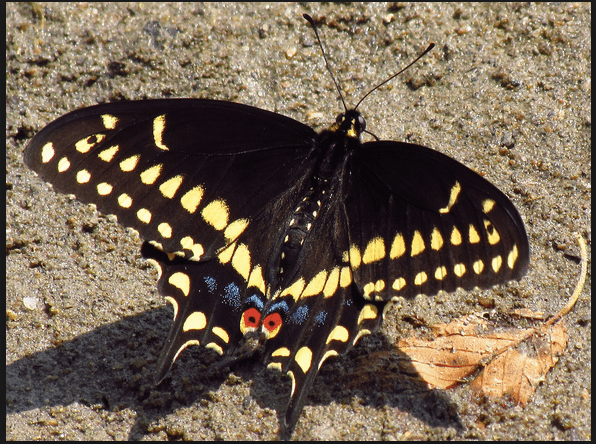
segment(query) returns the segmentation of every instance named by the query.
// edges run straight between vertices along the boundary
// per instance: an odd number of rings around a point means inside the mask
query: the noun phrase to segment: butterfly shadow
[[[369,337],[365,337],[348,354],[327,360],[315,379],[304,406],[329,405],[334,402],[341,405],[352,406],[355,400],[359,406],[369,406],[380,409],[386,406],[408,413],[432,427],[453,428],[459,433],[464,429],[459,416],[457,405],[450,400],[448,395],[445,391],[431,389],[417,377],[418,373],[413,366],[409,357],[395,347],[383,333],[376,333]],[[234,369],[238,375],[252,378],[251,397],[263,408],[273,408],[277,411],[278,421],[282,425],[291,388],[290,379],[274,370],[256,374],[245,368]],[[290,439],[295,427],[299,427],[305,416],[293,427],[287,430],[280,429],[280,439]]]
[[[250,393],[242,403],[248,409],[254,400],[261,408],[276,411],[278,423],[282,425],[291,385],[288,378],[276,371],[263,369],[261,356],[231,366],[234,377],[227,367],[217,372],[211,371],[211,365],[221,359],[212,352],[198,347],[191,347],[184,351],[162,383],[156,385],[153,379],[156,362],[171,321],[171,308],[164,307],[103,325],[88,333],[44,351],[21,358],[6,367],[6,414],[74,404],[86,405],[96,411],[118,412],[124,409],[131,409],[137,413],[135,423],[129,432],[129,439],[139,439],[146,436],[149,424],[155,423],[182,407],[203,408],[202,404],[211,405],[222,384],[234,385],[236,377],[250,382]],[[349,405],[358,398],[361,405],[377,407],[390,406],[409,413],[432,426],[461,428],[456,407],[443,392],[430,390],[411,378],[401,378],[390,365],[390,370],[364,364],[371,353],[386,353],[400,361],[401,372],[408,359],[393,347],[384,335],[376,334],[365,339],[347,355],[327,361],[322,367],[307,398],[306,405],[328,405],[333,402]],[[284,430],[280,427],[279,438],[289,438],[294,429]],[[412,366],[410,374],[416,374]]]
[[[154,380],[155,366],[172,318],[171,308],[163,307],[101,326],[70,341],[64,341],[49,349],[25,356],[6,366],[6,413],[11,414],[74,404],[84,405],[96,411],[118,412],[124,409],[130,409],[136,412],[136,421],[129,433],[128,439],[140,439],[147,434],[147,424],[172,412],[183,402],[174,402],[174,389],[163,383],[156,387]],[[211,377],[204,384],[205,390],[217,390],[226,377]],[[197,366],[195,361],[195,372],[200,372],[204,365]],[[7,335],[18,334],[16,330],[7,330]],[[214,358],[205,353],[207,361]],[[201,395],[191,398],[194,403]]]

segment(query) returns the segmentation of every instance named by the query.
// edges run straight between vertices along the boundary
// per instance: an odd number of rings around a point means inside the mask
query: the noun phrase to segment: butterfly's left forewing
[[[315,133],[311,128],[281,115],[240,104],[207,100],[171,99],[112,103],[81,109],[63,116],[46,127],[35,136],[25,150],[25,163],[59,191],[74,195],[81,201],[94,204],[103,213],[116,215],[121,223],[138,231],[143,239],[154,242],[160,249],[194,260],[208,259],[235,240],[250,224],[251,218],[289,189],[299,183],[306,171]]]

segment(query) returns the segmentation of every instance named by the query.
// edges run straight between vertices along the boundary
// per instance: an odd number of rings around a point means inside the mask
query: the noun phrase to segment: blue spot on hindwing
[[[283,312],[285,315],[289,311],[289,307],[286,301],[280,301],[271,305],[267,311],[267,314],[274,312]]]
[[[257,308],[261,313],[264,306],[264,304],[262,300],[257,293],[252,295],[246,299],[247,305],[252,305],[256,308]]]
[[[288,321],[289,323],[300,324],[298,325],[303,324],[306,320],[308,316],[309,310],[308,306],[304,305],[298,307],[292,314]]]
[[[235,308],[240,308],[241,306],[240,290],[238,286],[234,283],[230,283],[225,287],[223,292],[222,297],[227,304]]]
[[[325,311],[321,311],[315,316],[314,320],[317,327],[324,325],[327,316],[327,312]]]
[[[217,288],[217,283],[216,279],[210,276],[206,276],[205,275],[204,280],[208,288],[209,292],[213,293]]]

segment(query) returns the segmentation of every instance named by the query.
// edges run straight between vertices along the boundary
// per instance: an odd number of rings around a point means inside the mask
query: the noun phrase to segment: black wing
[[[267,205],[280,200],[280,195],[299,184],[309,167],[307,160],[312,149],[315,133],[310,127],[278,114],[240,104],[208,100],[186,99],[169,99],[110,103],[77,110],[58,119],[39,132],[25,149],[25,163],[60,192],[73,194],[81,201],[94,204],[104,213],[116,215],[121,223],[138,231],[142,238],[153,242],[161,249],[194,260],[209,259],[247,230],[251,222]]]
[[[419,294],[433,295],[442,290],[452,291],[459,287],[466,289],[477,287],[486,288],[522,277],[528,267],[530,250],[523,222],[512,202],[499,190],[479,175],[450,157],[425,147],[411,144],[385,141],[365,143],[350,159],[350,183],[346,190],[345,210],[348,218],[350,241],[349,256],[355,282],[365,299],[390,300],[396,296],[413,297]]]

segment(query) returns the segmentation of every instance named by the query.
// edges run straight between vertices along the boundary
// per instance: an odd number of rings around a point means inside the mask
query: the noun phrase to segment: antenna
[[[344,107],[345,111],[348,111],[341,89],[339,85],[334,76],[327,58],[320,38],[318,32],[316,25],[312,17],[307,14],[303,14],[303,16],[309,23],[312,27],[314,31],[320,47],[323,56],[325,61],[328,72],[329,72],[338,92],[341,100]]]
[[[315,23],[311,16],[307,14],[303,14],[303,16],[309,23],[312,27],[314,31],[328,70],[338,92],[343,105],[346,111],[349,111],[343,97],[342,91],[337,80],[336,80],[327,58]],[[376,86],[363,96],[354,108],[355,111],[361,103],[372,93],[405,71],[419,60],[435,47],[435,43],[430,43],[426,50],[425,50],[413,61],[404,68]]]
[[[418,57],[404,68],[384,81],[379,84],[373,88],[366,94],[363,96],[354,108],[357,109],[360,104],[372,93],[391,80],[396,77],[414,64],[424,56],[431,50],[435,47],[435,43],[430,43],[426,50],[421,53]]]

